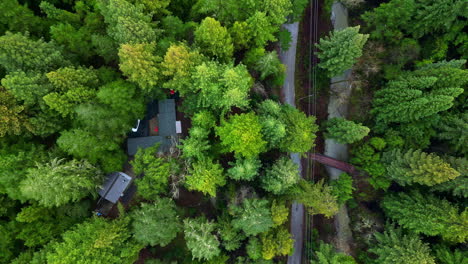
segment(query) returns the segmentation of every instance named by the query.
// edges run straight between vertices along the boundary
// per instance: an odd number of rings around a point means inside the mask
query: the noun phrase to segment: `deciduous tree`
[[[268,232],[261,234],[262,248],[262,257],[267,260],[273,259],[276,256],[284,256],[289,255],[293,252],[294,246],[294,241],[291,237],[291,235],[285,227],[279,227]]]
[[[245,199],[240,206],[231,205],[229,209],[233,216],[232,224],[236,228],[244,231],[244,233],[248,236],[256,235],[260,233],[268,231],[274,224],[272,218],[268,200],[260,199]]]
[[[227,170],[227,174],[231,179],[238,180],[245,180],[250,181],[254,179],[258,174],[258,172],[262,165],[261,166],[261,161],[255,158],[247,159],[242,158],[238,158],[235,162],[229,163],[234,167],[232,167]]]
[[[325,184],[323,180],[321,180],[314,184],[308,182],[304,180],[300,180],[298,185],[298,189],[294,194],[295,198],[298,202],[303,204],[308,209],[309,213],[313,215],[318,214],[322,214],[326,217],[330,218],[338,212],[339,208],[337,200],[337,197],[333,195],[332,187]]]
[[[282,157],[275,162],[270,168],[266,169],[265,174],[261,179],[262,184],[262,188],[276,195],[285,194],[288,190],[288,189],[295,185],[300,179],[299,175],[298,166],[290,158],[286,157]]]
[[[288,105],[283,105],[283,113],[281,117],[283,121],[286,126],[286,135],[280,144],[280,148],[285,151],[292,152],[304,153],[308,151],[315,145],[314,142],[316,137],[315,133],[318,131],[318,127],[315,123],[316,118],[313,116],[307,116],[301,111]]]
[[[221,254],[219,248],[220,244],[218,239],[213,233],[215,229],[215,224],[209,221],[202,217],[193,219],[188,219],[188,218],[184,220],[184,233],[187,244],[188,249],[191,251],[193,259],[204,260],[209,260]]]
[[[226,185],[226,181],[223,169],[220,164],[211,160],[206,158],[194,162],[188,172],[185,182],[189,190],[194,190],[199,191],[205,194],[209,194],[210,196],[215,197],[217,187]]]
[[[333,245],[324,243],[323,241],[320,241],[317,248],[314,251],[315,254],[312,261],[311,260],[311,264],[356,264],[356,262],[352,257],[340,252],[337,252]]]
[[[226,28],[221,25],[217,20],[211,17],[206,17],[201,23],[194,33],[195,43],[205,54],[215,57],[222,61],[228,61],[231,59],[234,49],[231,38]]]

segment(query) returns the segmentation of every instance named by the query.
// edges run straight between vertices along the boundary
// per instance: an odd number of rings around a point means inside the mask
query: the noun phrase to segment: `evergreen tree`
[[[284,66],[279,59],[277,54],[276,51],[273,51],[268,53],[263,56],[257,61],[255,66],[254,69],[258,71],[260,74],[260,80],[263,80],[270,76],[277,76],[283,74],[284,70]]]
[[[387,215],[398,222],[402,226],[417,233],[422,233],[431,236],[441,235],[444,240],[455,242],[462,242],[466,241],[468,236],[467,229],[467,224],[468,210],[460,213],[458,208],[446,200],[438,198],[431,194],[422,194],[417,191],[412,191],[407,193],[387,194],[382,201],[382,206]]]
[[[443,140],[447,140],[452,148],[454,150],[462,154],[468,154],[468,148],[466,142],[468,142],[468,136],[466,132],[468,129],[468,113],[465,113],[458,116],[454,115],[448,115],[442,117],[439,124],[437,128],[440,132],[436,134],[436,137]]]
[[[260,241],[257,237],[253,236],[251,237],[250,237],[247,245],[246,248],[247,253],[250,259],[255,260],[262,258],[262,245]]]
[[[0,2],[0,35],[4,35],[5,31],[18,32],[30,32],[33,34],[40,36],[47,33],[47,22],[42,18],[38,16],[35,16],[33,10],[29,9],[27,5],[16,0],[5,0]]]
[[[18,72],[12,72],[5,76],[1,81],[2,85],[14,96],[17,101],[22,101],[25,106],[29,106],[31,107],[41,103],[43,103],[42,97],[52,90],[52,88],[44,74],[39,73],[25,72],[20,71]]]
[[[228,208],[233,216],[232,225],[236,228],[244,231],[244,233],[248,236],[256,235],[260,233],[268,231],[272,227],[274,223],[273,222],[268,200],[260,199],[245,199],[240,206],[232,205]]]
[[[329,78],[342,74],[345,70],[350,69],[357,60],[362,54],[362,50],[369,36],[365,34],[359,34],[360,26],[355,27],[351,27],[341,30],[335,31],[328,37],[322,38],[317,46],[321,51],[318,55],[320,60],[319,67],[327,70]]]
[[[209,131],[200,127],[194,125],[189,131],[189,136],[184,139],[180,140],[181,144],[182,145],[178,147],[182,150],[182,156],[187,159],[195,158],[200,160],[204,159],[209,156],[208,154],[211,147],[208,139]]]
[[[353,186],[353,180],[351,176],[346,173],[341,173],[338,179],[336,180],[331,181],[330,185],[332,186],[332,192],[337,198],[338,203],[340,204],[344,204],[349,200],[353,198],[353,191],[356,190]]]
[[[249,17],[246,21],[248,28],[253,44],[257,47],[261,47],[265,46],[268,42],[277,40],[274,34],[279,31],[277,26],[272,25],[270,20],[266,13],[267,12],[256,11],[253,15]]]
[[[54,243],[51,249],[47,254],[47,263],[55,264],[64,263],[107,263],[111,264],[132,263],[137,260],[139,252],[143,247],[132,239],[128,225],[128,219],[124,218],[123,219],[109,220],[102,218],[95,217],[62,234],[63,241]]]
[[[213,197],[216,197],[216,191],[217,187],[226,185],[226,181],[223,169],[219,163],[214,162],[207,158],[194,162],[188,172],[185,182],[189,190],[194,190],[202,192],[204,194],[208,194]]]
[[[324,181],[322,180],[314,184],[308,182],[304,180],[300,180],[298,184],[298,189],[294,193],[294,199],[298,202],[303,204],[307,209],[311,215],[322,214],[326,217],[330,218],[338,212],[339,208],[337,200],[337,197],[333,195],[332,188],[324,183]]]
[[[282,225],[286,222],[288,221],[289,211],[289,207],[283,202],[277,200],[273,200],[271,208],[272,217],[273,223],[274,221],[274,226],[278,226]]]
[[[26,128],[31,131],[31,127],[28,123],[27,117],[24,112],[24,106],[17,105],[16,101],[12,95],[2,87],[0,85],[0,137],[7,135],[17,135],[21,134],[24,130]]]
[[[139,85],[140,87],[145,93],[150,95],[155,92],[156,86],[160,75],[157,63],[158,63],[159,59],[154,53],[156,48],[155,43],[144,43],[140,44],[122,44],[118,53],[120,61],[119,67],[123,74],[129,78],[129,80]]]
[[[239,114],[231,116],[228,120],[224,122],[218,127],[215,130],[221,141],[222,146],[225,147],[228,152],[233,152],[240,157],[251,158],[255,157],[266,150],[266,144],[261,133],[261,127],[257,116],[253,113],[246,113],[244,114]]]
[[[262,165],[260,160],[254,158],[250,159],[246,159],[240,158],[234,162],[228,163],[233,166],[227,170],[227,174],[231,179],[238,180],[245,180],[250,181],[254,179],[258,174],[258,172]]]
[[[468,196],[468,163],[467,159],[463,158],[457,158],[448,156],[444,156],[444,160],[450,164],[456,171],[460,173],[460,176],[452,180],[441,183],[435,185],[430,188],[431,191],[444,192],[450,192],[452,195],[467,198]]]
[[[8,72],[15,71],[36,71],[45,72],[69,64],[62,55],[59,47],[52,42],[45,42],[44,40],[40,39],[36,41],[30,39],[29,35],[20,33],[13,34],[7,31],[6,35],[0,36],[0,63]]]
[[[441,245],[436,245],[433,250],[434,256],[436,257],[437,263],[444,264],[451,264],[466,263],[468,260],[468,252],[464,251],[458,249],[452,250],[447,246]]]
[[[276,256],[285,256],[289,255],[293,252],[294,246],[294,241],[291,237],[291,235],[285,227],[278,227],[278,228],[271,230],[267,233],[263,233],[260,235],[262,243],[262,255],[263,259],[269,260],[274,258]]]
[[[352,121],[347,120],[343,118],[330,118],[326,123],[326,131],[325,135],[327,138],[331,138],[342,144],[349,144],[354,143],[358,141],[367,136],[370,131],[369,127],[366,127],[359,123],[355,123]]]
[[[173,200],[166,198],[157,198],[153,204],[142,204],[140,208],[132,212],[133,223],[132,224],[134,236],[137,241],[145,245],[150,245],[152,246],[159,245],[163,247],[170,243],[177,235],[177,233],[183,229],[176,211],[176,206]]]
[[[434,258],[431,254],[428,244],[422,242],[420,238],[415,233],[408,234],[404,234],[401,228],[395,228],[391,226],[382,233],[376,233],[375,236],[378,243],[373,243],[368,251],[377,255],[376,263],[387,264],[407,263],[422,264],[435,264]]]
[[[218,229],[219,237],[221,238],[223,247],[228,251],[233,251],[239,249],[242,245],[242,241],[246,239],[246,236],[240,230],[235,228],[232,224],[231,219],[228,214],[223,214],[218,219]]]
[[[286,135],[283,139],[280,144],[280,149],[284,151],[302,153],[309,151],[315,144],[314,143],[316,137],[315,133],[318,131],[318,127],[315,123],[316,118],[313,116],[307,116],[299,110],[288,105],[282,105],[283,113],[281,114],[281,118],[286,127]]]
[[[221,254],[219,247],[220,244],[218,239],[213,233],[215,229],[215,224],[209,221],[202,217],[193,219],[188,219],[188,218],[184,220],[184,233],[187,244],[188,249],[191,251],[193,260],[197,259],[200,260],[209,260]]]
[[[336,252],[336,250],[331,244],[327,244],[322,241],[320,241],[319,245],[318,243],[318,248],[314,251],[315,255],[312,261],[311,260],[311,264],[356,264],[356,262],[353,258],[353,257],[343,254],[345,253]]]
[[[216,19],[210,17],[206,17],[200,24],[194,33],[195,43],[205,54],[215,57],[222,61],[229,61],[233,54],[233,50],[234,50],[231,38],[226,28],[222,26]]]
[[[442,159],[433,153],[428,154],[419,150],[409,150],[404,153],[399,149],[395,149],[391,151],[383,154],[382,161],[386,167],[388,177],[396,181],[402,185],[407,185],[413,183],[417,183],[429,186],[431,186],[448,181],[460,176],[460,173],[454,169]]]
[[[86,161],[81,162],[74,160],[67,162],[57,159],[52,159],[49,163],[43,164],[37,164],[37,168],[30,169],[26,178],[20,184],[20,188],[22,193],[26,198],[38,201],[39,204],[46,207],[60,206],[70,202],[75,202],[91,194],[95,194],[98,187],[102,184],[103,176],[101,171]]]
[[[295,185],[300,180],[298,166],[291,159],[286,157],[282,157],[275,162],[270,168],[266,169],[265,174],[261,179],[263,189],[264,189],[276,195],[285,194],[288,190],[288,189]]]

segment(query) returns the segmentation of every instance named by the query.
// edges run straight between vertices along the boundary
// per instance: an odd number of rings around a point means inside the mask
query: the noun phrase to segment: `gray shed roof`
[[[99,195],[105,199],[113,203],[116,203],[127,188],[131,182],[132,178],[126,174],[122,172],[115,172],[110,174],[109,174],[106,180],[99,191]]]

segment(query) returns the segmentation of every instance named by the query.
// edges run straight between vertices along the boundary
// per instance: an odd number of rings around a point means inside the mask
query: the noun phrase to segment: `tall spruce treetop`
[[[318,56],[320,60],[319,67],[320,67],[328,71],[328,76],[333,77],[341,74],[346,70],[350,68],[362,54],[362,50],[369,36],[365,34],[359,34],[360,26],[355,27],[349,27],[343,30],[335,31],[328,37],[322,38],[317,46],[321,50]]]
[[[52,42],[46,42],[42,39],[36,40],[31,40],[27,34],[18,33],[14,34],[7,32],[6,34],[0,37],[0,64],[8,71],[38,71],[45,72],[69,64],[62,55],[59,47]]]
[[[459,214],[459,208],[453,204],[444,199],[440,199],[431,194],[422,194],[418,191],[411,191],[409,192],[402,192],[395,194],[387,194],[382,201],[382,206],[387,216],[396,221],[402,226],[417,233],[421,233],[431,236],[435,236],[440,235],[445,240],[453,242],[462,243],[468,239],[468,209]]]
[[[354,143],[360,140],[366,136],[370,132],[369,128],[361,124],[355,123],[352,121],[347,120],[343,118],[331,118],[326,123],[326,131],[327,131],[325,135],[327,138],[331,138],[342,144],[347,144]]]
[[[381,161],[385,164],[387,171],[387,175],[392,179],[396,180],[399,184],[404,185],[415,183],[431,186],[448,181],[460,176],[460,173],[450,166],[450,164],[446,162],[435,154],[422,152],[421,150],[409,150],[403,153],[400,149],[395,149],[384,154]]]

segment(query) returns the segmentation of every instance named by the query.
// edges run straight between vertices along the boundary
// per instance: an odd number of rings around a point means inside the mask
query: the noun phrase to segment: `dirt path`
[[[281,92],[284,103],[295,106],[295,77],[296,53],[299,23],[296,22],[292,24],[284,24],[283,28],[287,29],[291,34],[292,39],[290,48],[286,51],[280,51],[279,56],[282,63],[287,66],[286,77]],[[288,264],[301,264],[304,238],[304,209],[303,204],[293,203],[291,208],[290,227],[291,233],[294,240],[294,254],[288,257]],[[298,153],[292,153],[291,158],[299,167],[299,175],[302,175],[302,169],[300,157]]]
[[[339,117],[346,117],[348,113],[349,99],[352,89],[351,84],[347,81],[351,75],[351,71],[347,70],[344,74],[332,78],[331,80],[329,104],[328,105],[328,118]],[[343,205],[334,219],[334,223],[336,231],[335,243],[338,250],[345,253],[350,254],[352,241],[352,233],[349,226],[349,218],[346,206]],[[325,141],[325,151],[324,155],[343,161],[348,161],[348,145],[340,144],[333,140],[327,139]],[[332,7],[331,19],[333,24],[334,29],[342,29],[348,27],[348,13],[346,8],[340,3],[335,2]],[[327,171],[331,180],[337,180],[342,171],[334,168],[326,167]]]

